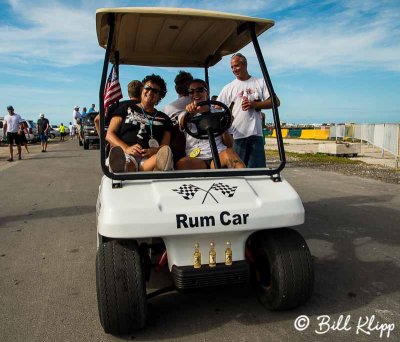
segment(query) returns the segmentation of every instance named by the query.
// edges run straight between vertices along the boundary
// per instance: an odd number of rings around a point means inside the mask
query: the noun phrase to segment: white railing
[[[335,125],[330,127],[330,138],[338,139],[356,139],[367,142],[377,147],[382,149],[382,154],[385,150],[395,156],[396,160],[396,167],[399,167],[400,157],[400,124],[342,124],[340,125]]]

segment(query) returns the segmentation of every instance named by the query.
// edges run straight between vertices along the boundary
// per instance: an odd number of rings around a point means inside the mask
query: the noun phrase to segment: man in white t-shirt
[[[265,167],[266,163],[263,139],[261,109],[272,109],[272,101],[264,80],[250,76],[247,70],[247,60],[242,54],[238,53],[231,56],[231,69],[236,79],[224,87],[218,97],[218,100],[224,103],[231,108],[233,102],[232,112],[234,119],[232,125],[232,129],[234,141],[234,149],[239,156],[249,168],[254,168]],[[279,100],[276,96],[278,107],[279,105]]]
[[[175,89],[178,95],[178,99],[165,106],[164,113],[168,115],[171,119],[173,124],[173,129],[171,133],[171,139],[170,146],[173,153],[174,163],[185,156],[185,138],[183,133],[179,129],[178,120],[179,114],[185,113],[185,109],[187,105],[191,102],[188,91],[189,86],[193,79],[193,76],[189,73],[181,70],[175,78]]]
[[[20,127],[21,117],[20,115],[14,112],[13,106],[7,106],[8,114],[4,117],[3,126],[3,132],[5,137],[6,135],[9,148],[9,159],[6,160],[12,163],[13,159],[13,149],[14,141],[17,146],[18,155],[21,160],[21,146],[20,137],[18,133]]]
[[[191,102],[188,91],[189,86],[193,79],[193,76],[189,73],[181,70],[175,78],[174,83],[175,81],[175,89],[178,95],[178,99],[165,106],[164,113],[168,115],[171,119],[174,125],[178,123],[178,116],[185,111],[186,106]]]
[[[82,128],[82,115],[79,111],[80,106],[76,106],[74,107],[73,116],[73,121],[75,126],[75,130],[78,135],[78,139],[82,141],[83,141]]]
[[[215,168],[210,145],[209,140],[198,139],[191,136],[185,132],[186,140],[186,156],[178,161],[175,166],[176,170],[201,169]],[[200,79],[194,79],[189,87],[189,91],[191,103],[187,105],[185,111],[179,115],[179,124],[182,130],[185,115],[194,116],[201,115],[202,112],[206,112],[210,110],[209,106],[198,107],[197,103],[207,100],[209,95],[206,83]],[[223,134],[215,138],[217,148],[221,164],[221,167],[234,168],[244,168],[245,166],[238,156],[231,147],[226,147],[232,145],[232,135],[227,131]],[[195,132],[195,127],[192,126],[191,130]]]

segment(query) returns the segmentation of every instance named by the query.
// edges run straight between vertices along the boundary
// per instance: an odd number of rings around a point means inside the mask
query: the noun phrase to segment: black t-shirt
[[[156,139],[160,145],[165,131],[172,132],[172,122],[168,115],[162,112],[158,111],[155,113],[148,113],[144,111],[137,105],[130,106],[128,104],[124,104],[126,109],[126,115],[121,115],[123,119],[118,135],[123,141],[129,145],[140,144],[144,148],[149,148],[148,142],[151,137],[151,132],[154,139]],[[128,108],[131,107],[131,114],[128,113]]]
[[[128,107],[131,107],[139,102],[138,100],[123,100],[125,101],[117,102],[113,103],[108,109],[106,118],[105,119],[105,125],[108,126],[113,116],[122,116],[123,118],[128,114],[127,111]]]
[[[49,124],[49,123],[48,119],[44,118],[40,118],[37,122],[38,133],[40,133],[38,134],[44,133],[45,130]]]

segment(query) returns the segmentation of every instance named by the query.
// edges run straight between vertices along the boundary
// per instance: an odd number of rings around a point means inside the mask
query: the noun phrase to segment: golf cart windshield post
[[[246,23],[247,30],[249,30],[254,47],[262,72],[268,90],[271,97],[272,105],[272,111],[274,119],[274,123],[276,132],[278,148],[281,162],[277,170],[279,172],[283,169],[286,163],[285,153],[284,148],[281,130],[279,115],[277,106],[276,95],[274,91],[270,77],[260,48],[255,30],[255,23]],[[241,29],[239,26],[238,31]]]
[[[100,114],[100,145],[101,165],[103,173],[108,177],[112,178],[113,174],[109,172],[108,168],[106,167],[105,162],[106,157],[105,155],[106,151],[105,128],[105,121],[104,98],[104,93],[107,76],[109,60],[110,60],[110,55],[114,33],[115,24],[114,19],[114,14],[110,13],[108,16],[109,31],[106,50],[105,57],[103,65],[103,69],[101,82],[99,94],[99,102],[100,106],[99,110]]]
[[[209,81],[209,76],[208,71],[209,63],[213,56],[210,56],[206,59],[204,67],[205,69],[205,81],[207,85],[208,89],[209,90],[210,90]]]

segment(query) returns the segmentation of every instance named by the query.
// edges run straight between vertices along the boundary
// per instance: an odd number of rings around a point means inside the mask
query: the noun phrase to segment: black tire
[[[144,327],[147,315],[147,304],[145,280],[144,272],[138,246],[136,242],[132,241],[111,241],[103,243],[99,246],[96,257],[96,280],[98,307],[100,321],[103,328],[106,333],[115,334],[127,334]]]
[[[83,145],[85,150],[88,150],[89,148],[89,141],[88,140],[84,140],[84,141]]]
[[[83,143],[79,137],[78,138],[79,146],[83,146]]]
[[[249,243],[249,247],[254,261],[250,263],[251,267],[251,277],[252,281],[255,286],[259,300],[267,308],[273,310],[286,310],[295,308],[306,302],[310,297],[313,291],[314,278],[314,274],[312,258],[308,247],[303,237],[297,232],[291,229],[283,228],[281,229],[266,230],[258,232],[252,236]]]

